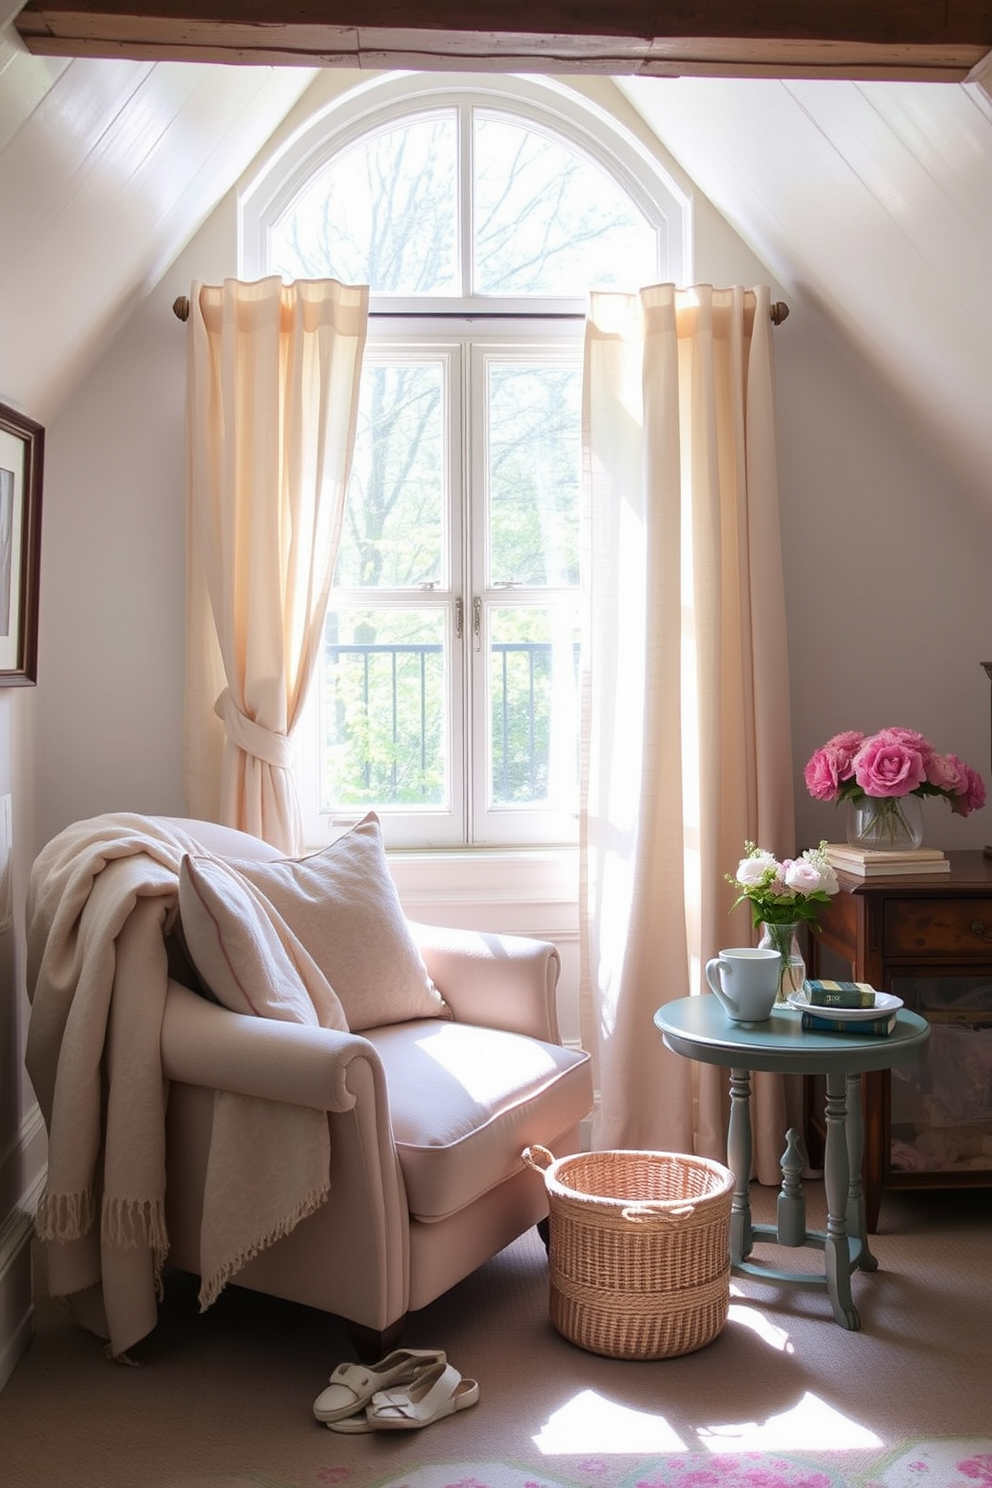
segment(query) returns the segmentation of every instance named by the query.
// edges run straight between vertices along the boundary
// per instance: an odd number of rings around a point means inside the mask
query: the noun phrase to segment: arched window
[[[579,655],[581,610],[580,463],[582,331],[589,290],[683,279],[688,203],[632,136],[578,94],[549,80],[433,75],[392,75],[359,87],[307,123],[242,198],[242,272],[247,276],[330,277],[371,286],[370,334],[364,361],[356,453],[309,728],[304,725],[301,795],[312,842],[374,807],[393,846],[574,842],[577,820]]]

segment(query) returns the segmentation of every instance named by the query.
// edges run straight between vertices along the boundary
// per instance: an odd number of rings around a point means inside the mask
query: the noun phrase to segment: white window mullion
[[[473,108],[463,102],[459,110],[459,124],[458,137],[459,147],[458,172],[460,199],[460,247],[463,297],[468,298],[475,296],[474,251],[474,230],[475,210],[473,181],[474,177],[473,150]]]
[[[471,600],[467,558],[471,537],[466,515],[466,458],[465,407],[468,381],[465,363],[465,346],[453,346],[449,361],[448,429],[447,433],[449,552],[453,635],[451,655],[452,721],[451,764],[453,791],[463,843],[471,841],[471,809],[469,797],[471,774],[469,714],[471,703],[471,682],[469,671],[472,630]],[[461,636],[455,635],[457,610],[460,604]]]
[[[488,777],[491,754],[488,675],[487,557],[486,552],[487,530],[485,499],[487,433],[485,364],[478,345],[466,345],[466,369],[469,393],[466,404],[468,495],[466,510],[471,538],[468,567],[472,615],[472,632],[470,656],[472,702],[468,746],[472,756],[471,797],[473,843],[482,843],[487,840],[484,828],[488,806]]]

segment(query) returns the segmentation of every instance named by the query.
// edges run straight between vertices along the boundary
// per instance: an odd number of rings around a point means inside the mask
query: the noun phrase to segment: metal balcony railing
[[[546,790],[549,743],[546,722],[542,725],[537,693],[550,681],[553,645],[549,642],[492,642],[490,653],[498,662],[492,673],[493,792],[496,802],[540,798]],[[366,718],[378,717],[379,725],[393,741],[392,788],[395,795],[400,777],[409,778],[412,740],[418,750],[421,776],[436,762],[430,759],[432,720],[428,718],[430,688],[439,686],[438,674],[431,678],[430,658],[440,658],[444,647],[439,643],[328,643],[324,648],[330,666],[355,665],[359,670],[359,692]],[[363,783],[366,790],[371,787],[371,766],[365,761]]]

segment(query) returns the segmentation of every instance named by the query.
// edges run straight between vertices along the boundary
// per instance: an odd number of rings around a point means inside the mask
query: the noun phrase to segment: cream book
[[[871,862],[882,859],[889,861],[900,860],[916,862],[946,860],[944,851],[936,848],[921,847],[913,849],[898,849],[892,851],[854,847],[848,843],[828,843],[826,848],[827,854],[833,854],[865,862]]]
[[[950,872],[950,863],[941,849],[924,848],[887,852],[882,850],[853,848],[847,844],[827,844],[826,857],[834,868],[852,875],[864,877],[872,876],[930,875]]]
[[[849,878],[911,878],[931,878],[950,872],[950,863],[945,859],[941,860],[935,859],[933,863],[856,863],[851,859],[840,859],[840,857],[828,857],[827,862],[840,873],[848,873]]]

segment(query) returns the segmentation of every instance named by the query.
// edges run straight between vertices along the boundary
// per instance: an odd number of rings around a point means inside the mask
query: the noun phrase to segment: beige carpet
[[[876,1488],[992,1488],[992,1191],[885,1196],[874,1247],[881,1269],[853,1278],[863,1329],[853,1334],[834,1324],[825,1295],[741,1279],[733,1282],[730,1320],[716,1341],[691,1356],[645,1363],[600,1359],[562,1340],[548,1322],[546,1259],[536,1234],[525,1236],[442,1300],[410,1320],[406,1344],[446,1348],[453,1364],[482,1385],[479,1405],[417,1433],[344,1437],[315,1423],[310,1407],[335,1363],[352,1356],[342,1325],[314,1312],[230,1288],[208,1314],[199,1316],[191,1278],[171,1273],[159,1327],[132,1369],[106,1361],[99,1342],[76,1328],[59,1305],[39,1297],[36,1337],[0,1397],[0,1484],[7,1488],[374,1488],[675,1488]],[[775,1191],[755,1188],[755,1219],[773,1217]],[[778,1253],[778,1263],[818,1265],[816,1251]],[[809,1185],[811,1223],[822,1224],[822,1191]]]

